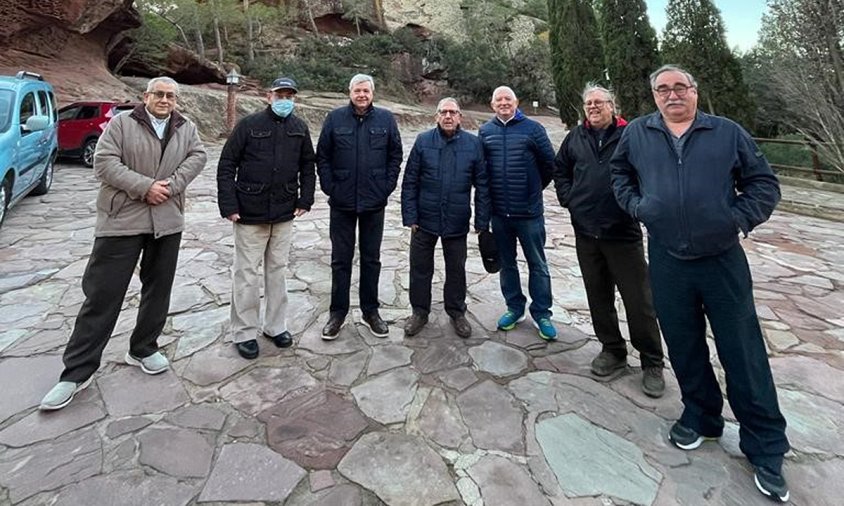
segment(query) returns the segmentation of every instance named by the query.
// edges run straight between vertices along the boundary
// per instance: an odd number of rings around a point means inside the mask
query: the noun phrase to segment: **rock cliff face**
[[[132,0],[0,0],[0,70],[0,74],[8,75],[24,69],[40,73],[56,87],[60,103],[64,103],[83,98],[134,98],[135,94],[111,75],[106,65],[106,49],[115,36],[128,29],[140,26],[140,16],[132,6]]]

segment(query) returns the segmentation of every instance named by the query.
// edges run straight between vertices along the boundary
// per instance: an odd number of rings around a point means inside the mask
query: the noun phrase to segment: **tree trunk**
[[[196,49],[198,54],[201,59],[205,60],[205,47],[203,38],[202,33],[198,24],[196,24],[195,27],[194,32],[196,43]]]
[[[115,66],[111,73],[115,74],[119,74],[120,71],[134,54],[135,52],[136,46],[133,46],[121,59]]]
[[[247,54],[248,62],[250,63],[254,62],[254,51],[253,28],[253,22],[251,17],[249,13],[249,0],[243,0],[243,4],[244,14],[246,19],[247,37]]]
[[[224,58],[224,51],[222,43],[220,31],[219,20],[216,14],[213,19],[213,25],[216,45],[217,49],[218,57],[218,62],[222,67]]]
[[[319,31],[315,22],[313,15],[313,11],[311,5],[310,0],[302,0],[304,4],[310,25],[312,30],[315,35],[319,35]]]

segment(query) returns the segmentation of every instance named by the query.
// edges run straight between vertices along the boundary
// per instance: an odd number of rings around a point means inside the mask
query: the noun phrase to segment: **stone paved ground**
[[[656,401],[639,392],[640,371],[634,355],[629,368],[605,381],[591,377],[588,364],[599,348],[591,329],[568,218],[547,191],[548,247],[560,340],[552,345],[540,341],[529,323],[506,333],[495,330],[495,320],[503,308],[496,277],[485,274],[471,238],[468,270],[470,318],[475,330],[471,339],[456,338],[441,307],[441,266],[435,279],[433,320],[419,336],[405,340],[400,328],[408,313],[408,230],[401,227],[397,192],[390,204],[383,246],[381,287],[382,315],[392,324],[389,338],[377,339],[367,332],[356,310],[335,343],[320,340],[330,290],[328,210],[321,194],[313,211],[296,223],[290,269],[291,311],[289,323],[298,343],[282,352],[264,340],[259,361],[240,360],[227,339],[232,241],[230,226],[217,215],[214,186],[215,146],[207,169],[190,189],[187,224],[168,324],[160,342],[173,364],[172,372],[151,378],[120,362],[137,312],[139,282],[134,281],[95,382],[64,410],[43,415],[35,407],[59,374],[60,355],[83,297],[79,283],[92,243],[96,187],[91,171],[76,165],[59,165],[53,190],[44,197],[27,199],[11,211],[0,235],[0,504],[47,505],[166,505],[239,503],[301,505],[611,505],[765,504],[752,485],[749,466],[740,454],[733,415],[723,438],[688,454],[668,445],[665,434],[680,410],[677,385],[669,371],[666,397]],[[839,505],[844,465],[844,225],[780,211],[745,242],[756,281],[757,301],[793,449],[785,465],[795,505]],[[810,198],[840,206],[842,194],[812,194]]]

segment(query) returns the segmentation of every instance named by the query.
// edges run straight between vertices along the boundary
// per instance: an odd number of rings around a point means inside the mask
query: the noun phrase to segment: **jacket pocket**
[[[370,149],[381,150],[386,149],[387,145],[388,136],[388,132],[386,128],[369,128],[370,142]]]
[[[265,218],[269,211],[269,193],[267,184],[243,182],[237,181],[236,187],[238,206],[238,212],[242,218],[247,218],[258,219]]]
[[[333,136],[334,144],[337,149],[341,149],[350,150],[354,148],[354,131],[352,128],[344,127],[339,127],[334,129]]]
[[[128,199],[128,195],[122,191],[118,191],[111,197],[107,211],[108,217],[114,218],[118,215],[125,205]]]

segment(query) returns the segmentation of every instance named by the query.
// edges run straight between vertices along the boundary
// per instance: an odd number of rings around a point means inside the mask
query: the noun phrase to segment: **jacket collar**
[[[350,99],[348,106],[348,107],[350,111],[353,116],[365,117],[369,115],[374,109],[374,106],[371,102],[370,104],[364,112],[363,114],[358,114],[356,109],[354,105]]]
[[[135,107],[130,114],[133,119],[145,126],[154,134],[155,130],[150,121],[146,109],[146,105],[142,103]],[[166,136],[168,138],[171,136],[173,131],[181,126],[186,122],[186,118],[174,109],[171,114]]]
[[[449,137],[445,135],[445,134],[439,125],[438,125],[433,128],[437,132],[438,136],[442,141],[447,142],[458,139],[461,135],[462,131],[462,127],[458,126],[453,136]]]
[[[697,109],[694,121],[687,131],[699,129],[710,129],[714,128],[714,122],[712,116]],[[647,127],[668,132],[668,129],[660,112],[658,111],[647,116],[646,123],[645,123]]]
[[[506,126],[518,123],[526,119],[526,117],[521,110],[522,109],[517,108],[515,114],[510,120],[505,123],[496,115],[493,117],[493,121],[497,122],[501,126]]]

